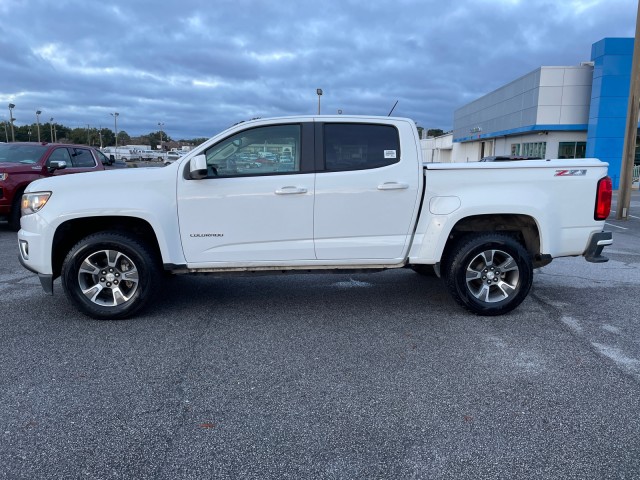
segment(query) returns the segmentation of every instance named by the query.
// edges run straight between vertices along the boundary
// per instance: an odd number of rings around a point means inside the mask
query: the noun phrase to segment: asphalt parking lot
[[[205,478],[254,479],[465,479],[520,478],[640,479],[640,195],[634,191],[629,221],[608,220],[615,244],[604,251],[611,260],[605,264],[590,264],[581,259],[559,259],[535,273],[533,292],[518,310],[498,318],[481,318],[466,313],[454,304],[439,281],[407,270],[367,275],[323,275],[237,278],[183,277],[168,279],[156,304],[132,321],[100,322],[83,317],[67,302],[56,280],[54,297],[45,296],[36,277],[18,264],[15,234],[0,222],[0,479],[200,479]]]

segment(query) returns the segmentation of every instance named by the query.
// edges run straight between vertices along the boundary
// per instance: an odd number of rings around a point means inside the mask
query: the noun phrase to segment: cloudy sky
[[[158,121],[173,139],[209,137],[236,122],[250,118],[318,113],[316,88],[323,88],[322,113],[387,115],[397,100],[394,115],[411,117],[422,127],[452,129],[453,110],[543,65],[575,65],[590,59],[591,44],[605,37],[633,37],[637,10],[637,0],[305,0],[110,0],[0,0],[0,121],[9,119],[8,102],[15,103],[14,115],[17,126],[35,122],[35,110],[43,110],[41,121],[53,120],[68,127],[114,127],[111,112],[119,112],[118,128],[134,136],[158,130]]]

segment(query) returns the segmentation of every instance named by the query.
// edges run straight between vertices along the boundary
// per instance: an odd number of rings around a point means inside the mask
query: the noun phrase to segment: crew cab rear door
[[[316,257],[320,260],[368,260],[383,264],[397,263],[406,255],[418,212],[422,177],[422,168],[414,126],[405,120],[394,119],[384,123],[374,119],[369,121],[360,119],[356,122],[332,121],[316,122],[316,194],[314,214],[314,236]]]

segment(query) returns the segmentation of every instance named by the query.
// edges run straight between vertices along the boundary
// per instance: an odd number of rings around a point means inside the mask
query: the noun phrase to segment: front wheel
[[[96,319],[122,319],[130,317],[142,309],[157,292],[160,286],[160,269],[156,257],[145,244],[130,236],[114,232],[100,232],[86,237],[75,245],[70,251],[64,261],[62,268],[61,280],[66,295],[72,303],[83,312]]]
[[[531,258],[527,251],[519,242],[509,235],[496,233],[497,234],[476,234],[465,237],[455,246],[445,271],[445,280],[448,290],[457,302],[470,311],[478,315],[491,316],[504,314],[516,308],[526,298],[532,285],[533,269]]]

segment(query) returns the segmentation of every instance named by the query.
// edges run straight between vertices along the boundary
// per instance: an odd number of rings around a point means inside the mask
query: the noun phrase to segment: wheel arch
[[[541,238],[539,226],[534,218],[528,215],[520,214],[487,214],[485,215],[474,215],[460,219],[450,230],[441,258],[441,264],[449,258],[456,243],[463,237],[472,233],[495,232],[505,233],[512,236],[522,244],[531,256],[535,269],[549,263],[551,259],[546,256],[541,255]]]
[[[99,216],[97,217],[88,217],[69,220],[59,225],[55,232],[52,244],[52,269],[54,279],[60,275],[64,259],[71,248],[83,238],[94,233],[109,231],[128,232],[148,245],[150,250],[161,264],[162,256],[156,233],[150,223],[143,219],[134,217],[110,216]]]

